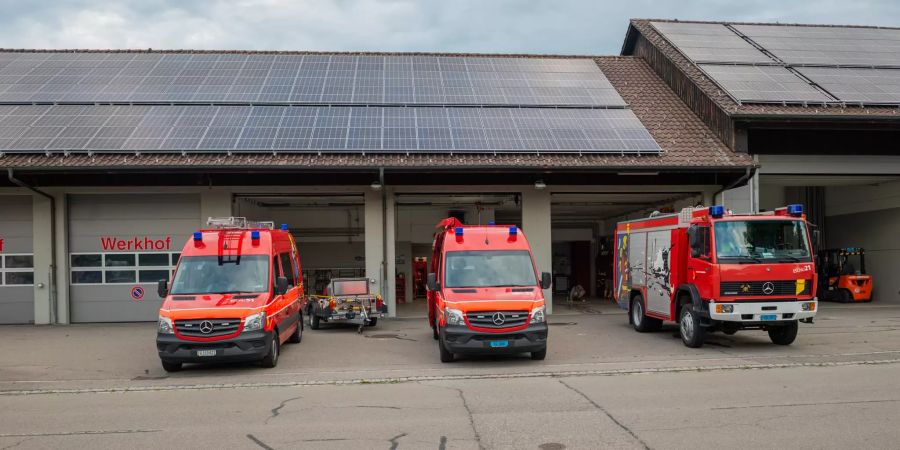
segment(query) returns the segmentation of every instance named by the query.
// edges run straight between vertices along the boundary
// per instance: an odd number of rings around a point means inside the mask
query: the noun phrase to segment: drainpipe
[[[51,232],[50,247],[51,245],[51,258],[49,279],[50,299],[50,323],[53,324],[57,323],[57,294],[56,271],[56,205],[55,198],[51,195],[25,183],[14,176],[14,172],[12,168],[8,168],[8,180],[15,185],[29,190],[46,198],[50,201],[51,216],[50,220]]]
[[[387,260],[388,255],[387,250],[388,245],[387,234],[388,231],[386,227],[387,223],[387,196],[384,175],[384,167],[379,168],[379,181],[382,187],[381,189],[382,197],[382,231],[383,255],[381,264],[382,280],[382,297],[387,304],[388,298],[388,278],[389,274],[387,272],[388,267]]]
[[[713,194],[713,203],[715,203],[715,197],[725,191],[731,189],[740,185],[744,183],[749,179],[755,175],[756,169],[755,167],[751,168],[747,168],[745,174],[740,178],[734,182],[729,185],[724,187],[718,191]]]

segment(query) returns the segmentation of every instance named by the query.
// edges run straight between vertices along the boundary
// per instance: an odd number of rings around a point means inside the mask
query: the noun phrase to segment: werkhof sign
[[[135,237],[128,239],[121,239],[117,237],[101,236],[100,241],[104,251],[118,251],[163,250],[170,250],[171,242],[171,237],[167,236],[161,239],[155,239],[148,236],[140,237]]]

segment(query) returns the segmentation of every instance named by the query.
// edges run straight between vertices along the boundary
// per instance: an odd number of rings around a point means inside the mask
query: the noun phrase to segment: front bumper
[[[157,334],[157,347],[160,359],[167,362],[180,363],[207,363],[253,361],[260,360],[268,354],[274,331],[256,331],[239,334],[236,338],[211,341],[192,341],[181,339],[171,334]],[[198,356],[198,350],[215,350],[215,356]]]
[[[522,330],[508,333],[497,333],[474,331],[465,326],[448,326],[441,329],[443,341],[448,351],[458,354],[510,354],[534,352],[544,350],[547,344],[548,328],[546,323],[531,325]],[[507,342],[505,347],[492,347],[491,342]]]
[[[749,302],[709,302],[709,316],[711,320],[727,322],[758,322],[762,323],[774,321],[789,321],[807,319],[815,317],[818,307],[818,300],[812,300],[773,302],[755,301]],[[732,313],[716,313],[716,305],[732,305]],[[813,305],[810,311],[804,311],[801,306],[807,303]],[[763,320],[763,316],[770,316],[775,315],[774,320]]]

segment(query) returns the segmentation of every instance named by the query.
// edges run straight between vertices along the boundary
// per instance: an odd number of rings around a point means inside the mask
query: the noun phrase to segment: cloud
[[[900,25],[900,2],[889,0],[838,1],[728,0],[684,1],[641,0],[617,1],[583,0],[341,0],[154,0],[135,2],[107,0],[38,0],[30,1],[0,0],[0,46],[10,48],[98,48],[327,50],[344,51],[427,51],[516,53],[617,54],[630,17],[889,25]]]

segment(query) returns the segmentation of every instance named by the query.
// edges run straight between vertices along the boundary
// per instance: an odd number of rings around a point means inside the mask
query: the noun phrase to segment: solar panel
[[[900,67],[900,29],[885,29],[850,27],[756,25],[735,25],[734,27],[786,63],[798,65],[807,64],[832,65],[888,66]]]
[[[776,66],[715,65],[709,64],[703,64],[699,67],[711,78],[726,90],[737,100],[743,102],[815,102],[822,103],[835,100],[816,89],[807,82],[784,67]]]
[[[625,103],[591,59],[412,56],[220,54],[116,53],[48,53],[0,53],[0,102],[151,102],[337,104],[417,104],[589,106],[625,107]]]
[[[864,69],[817,67],[801,67],[796,69],[840,100],[846,102],[855,102],[871,104],[883,103],[888,104],[900,104],[900,69]]]
[[[652,26],[690,59],[699,63],[707,62],[752,63],[773,63],[772,59],[722,24],[706,23],[660,22],[651,22]]]
[[[660,148],[632,111],[625,109],[533,108],[276,106],[150,106],[138,105],[56,106],[25,105],[21,106],[0,106],[0,152],[64,151],[68,152],[177,151],[197,152],[224,151],[269,152],[406,152],[410,153],[483,152],[533,153],[546,152],[581,153],[660,154]]]

